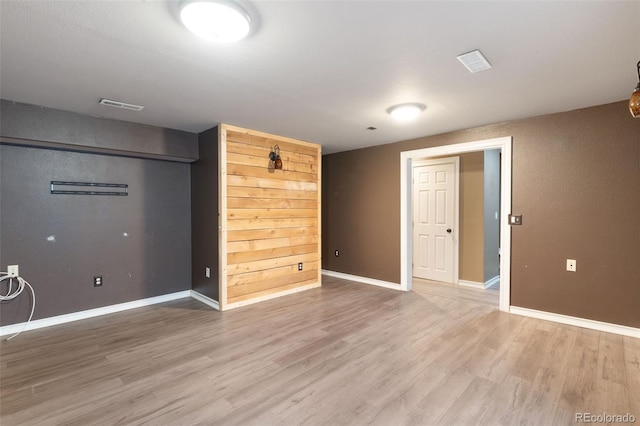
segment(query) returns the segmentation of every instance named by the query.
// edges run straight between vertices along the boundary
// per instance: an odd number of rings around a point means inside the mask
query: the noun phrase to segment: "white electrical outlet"
[[[568,271],[575,272],[576,270],[576,260],[572,259],[567,259],[566,262],[566,270]]]
[[[207,267],[205,269],[205,276],[206,278],[210,278],[210,269],[211,268]]]
[[[8,265],[7,270],[8,275],[12,277],[18,277],[19,275],[19,265]]]

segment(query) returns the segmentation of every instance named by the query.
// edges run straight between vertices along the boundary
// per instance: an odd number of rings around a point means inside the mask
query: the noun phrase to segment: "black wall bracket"
[[[121,196],[128,196],[128,184],[99,183],[79,182],[55,181],[51,181],[51,194],[62,194],[85,195],[98,195]],[[59,189],[62,187],[71,187],[75,189]]]

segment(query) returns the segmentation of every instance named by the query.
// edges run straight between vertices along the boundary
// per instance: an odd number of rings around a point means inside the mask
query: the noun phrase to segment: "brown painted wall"
[[[483,278],[484,258],[484,233],[483,229],[484,201],[484,188],[483,167],[484,157],[483,152],[474,152],[460,155],[460,232],[459,255],[459,279],[480,283],[484,282]]]
[[[626,100],[616,103],[493,125],[364,149],[327,155],[323,159],[323,185],[325,194],[323,267],[330,270],[395,282],[400,280],[400,178],[400,151],[508,136],[513,136],[512,213],[523,214],[523,226],[513,228],[512,247],[511,305],[636,327],[640,326],[640,175],[640,121],[629,116]],[[577,259],[577,273],[565,272],[566,258]],[[333,257],[334,249],[340,249],[340,258]]]
[[[191,165],[191,211],[192,229],[191,236],[192,258],[192,289],[214,300],[219,301],[219,283],[218,214],[218,126],[199,134],[199,159]],[[205,271],[206,267],[210,267],[210,277],[206,278]]]
[[[323,156],[322,170],[323,182],[323,253],[322,260],[324,269],[384,280],[398,283],[400,274],[399,265],[400,223],[399,218],[400,208],[399,153],[393,145],[383,145],[361,150],[350,151]],[[339,257],[335,257],[334,250],[340,250]]]

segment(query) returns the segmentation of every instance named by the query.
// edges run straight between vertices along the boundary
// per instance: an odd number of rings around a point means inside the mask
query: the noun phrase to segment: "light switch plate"
[[[511,213],[508,217],[509,223],[509,225],[522,225],[522,215],[511,215]]]
[[[576,260],[574,259],[567,259],[566,262],[566,269],[567,271],[576,272]]]

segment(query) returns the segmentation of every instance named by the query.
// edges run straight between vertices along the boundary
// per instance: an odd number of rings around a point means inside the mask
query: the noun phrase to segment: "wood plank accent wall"
[[[224,310],[321,285],[321,146],[316,144],[235,127],[223,124],[219,126],[220,214],[220,308]],[[269,153],[275,145],[279,146],[283,167],[281,171],[270,167]],[[298,265],[303,262],[303,270],[298,272]]]

